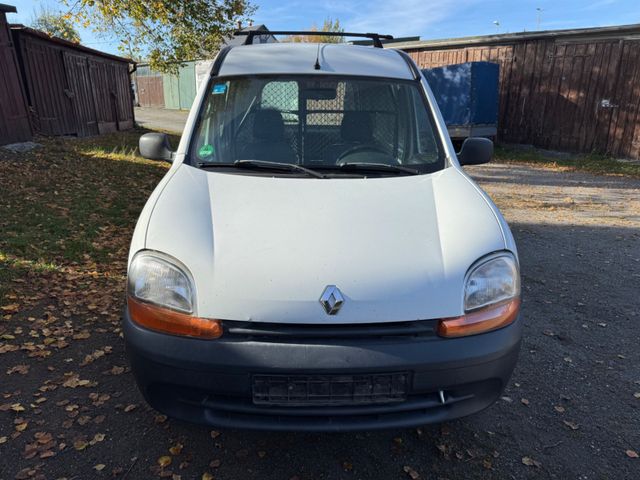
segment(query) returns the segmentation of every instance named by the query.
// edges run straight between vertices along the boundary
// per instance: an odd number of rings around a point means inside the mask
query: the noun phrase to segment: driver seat
[[[344,112],[340,130],[341,143],[329,145],[325,150],[324,158],[327,163],[335,164],[340,156],[345,152],[355,147],[362,145],[375,145],[373,134],[373,124],[370,112],[356,111]]]
[[[240,149],[239,159],[250,159],[275,162],[292,163],[297,163],[297,157],[291,145],[286,141],[283,118],[281,113],[274,109],[264,109],[255,112],[253,130],[253,137],[254,141],[246,144]]]

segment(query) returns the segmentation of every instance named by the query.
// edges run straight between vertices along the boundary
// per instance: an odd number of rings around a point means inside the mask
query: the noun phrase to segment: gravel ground
[[[165,419],[145,405],[126,367],[123,341],[111,328],[95,329],[90,338],[75,342],[48,360],[33,363],[27,375],[4,373],[27,358],[19,351],[0,354],[0,405],[21,402],[27,412],[0,411],[0,479],[27,478],[67,479],[112,478],[142,479],[163,476],[176,479],[387,479],[398,478],[445,479],[640,479],[640,459],[633,458],[640,449],[640,326],[638,287],[640,283],[640,181],[616,177],[602,177],[513,165],[492,165],[468,169],[504,212],[517,240],[522,265],[525,335],[519,363],[503,398],[483,413],[458,421],[415,429],[353,434],[297,434],[218,431]],[[66,388],[51,389],[41,404],[34,395],[52,370],[64,371],[66,362],[82,374]],[[82,358],[100,348],[104,353],[79,368]],[[17,434],[21,420],[30,424]]]

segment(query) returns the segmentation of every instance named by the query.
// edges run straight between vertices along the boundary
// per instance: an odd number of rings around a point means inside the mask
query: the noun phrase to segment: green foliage
[[[297,43],[342,43],[345,39],[340,36],[329,36],[307,35],[296,35],[294,36],[287,37],[286,41]],[[331,32],[335,32],[340,33],[344,32],[344,28],[341,27],[339,19],[334,20],[330,18],[325,19],[321,28],[320,28],[315,24],[313,24],[309,31]]]
[[[218,49],[224,38],[232,34],[238,21],[245,20],[255,9],[245,0],[64,0],[69,7],[69,16],[85,27],[89,27],[109,38],[117,37],[120,42],[119,48],[122,53],[134,58],[147,58],[153,69],[165,72],[176,72],[180,62],[212,56]]]
[[[74,25],[73,21],[66,15],[61,12],[55,12],[43,7],[33,18],[30,25],[33,28],[44,32],[51,36],[58,37],[73,42],[78,43],[81,41],[80,36]]]

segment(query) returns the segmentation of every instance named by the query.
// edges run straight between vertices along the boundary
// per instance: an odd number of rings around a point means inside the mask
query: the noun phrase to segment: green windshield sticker
[[[198,155],[202,158],[208,157],[214,154],[214,149],[213,145],[209,144],[205,144],[200,147],[200,148],[198,152]]]
[[[226,92],[227,86],[226,84],[217,84],[213,86],[213,90],[212,93],[215,94],[223,94]]]

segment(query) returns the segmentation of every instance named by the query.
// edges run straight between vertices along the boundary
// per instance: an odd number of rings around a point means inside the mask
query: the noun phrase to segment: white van
[[[223,48],[193,106],[178,149],[171,152],[165,134],[149,133],[140,138],[140,152],[147,158],[172,161],[171,168],[150,197],[138,221],[131,244],[124,328],[132,369],[145,399],[156,409],[178,419],[222,427],[280,430],[339,431],[413,426],[465,416],[486,408],[501,395],[517,360],[521,336],[519,263],[513,237],[497,207],[459,166],[488,162],[494,149],[489,139],[468,138],[456,155],[429,87],[409,56],[398,50],[342,44],[275,43]]]

